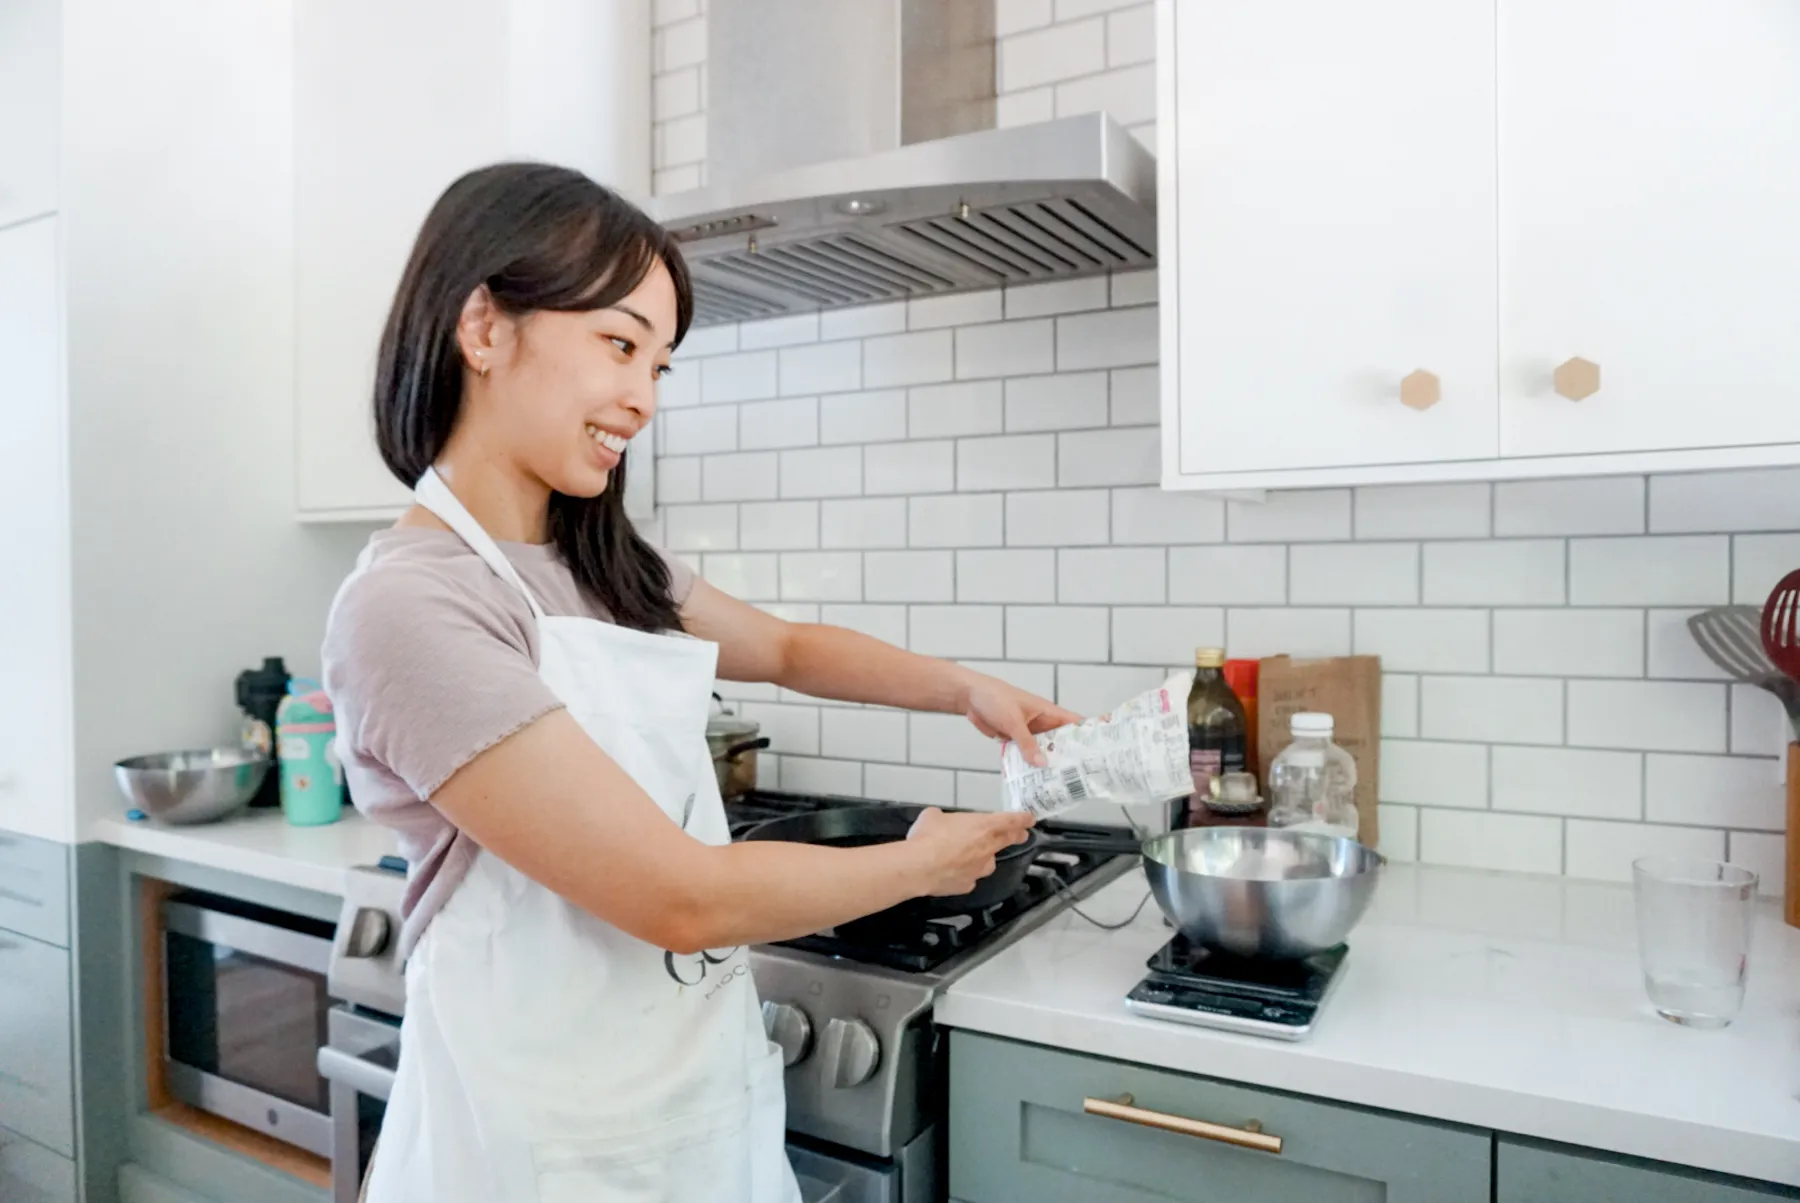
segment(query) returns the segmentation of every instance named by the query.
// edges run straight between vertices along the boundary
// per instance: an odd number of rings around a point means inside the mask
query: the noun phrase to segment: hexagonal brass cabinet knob
[[[1568,400],[1580,401],[1598,392],[1600,388],[1600,366],[1579,356],[1569,359],[1557,367],[1552,375],[1555,392]]]
[[[1412,372],[1403,378],[1400,384],[1400,400],[1406,406],[1418,411],[1429,409],[1441,400],[1441,385],[1439,379],[1434,373],[1420,369]]]

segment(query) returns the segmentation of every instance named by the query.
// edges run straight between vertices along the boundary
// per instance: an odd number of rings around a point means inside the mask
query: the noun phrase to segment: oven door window
[[[168,1053],[171,1060],[321,1113],[327,1108],[327,1088],[316,1067],[316,1053],[326,1039],[327,989],[326,976],[169,930],[166,934]]]

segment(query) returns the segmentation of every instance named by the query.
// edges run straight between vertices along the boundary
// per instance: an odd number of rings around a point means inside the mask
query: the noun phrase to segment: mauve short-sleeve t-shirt
[[[561,705],[538,675],[539,633],[527,603],[516,588],[496,575],[457,534],[434,529],[402,528],[374,533],[363,566],[344,586],[328,624],[322,651],[324,684],[336,710],[338,754],[358,810],[395,831],[410,870],[403,908],[402,956],[408,951],[466,874],[479,848],[430,801],[444,782],[474,757]],[[612,619],[582,591],[553,545],[500,542],[499,547],[549,615]],[[684,603],[695,582],[690,567],[667,555],[676,605]]]

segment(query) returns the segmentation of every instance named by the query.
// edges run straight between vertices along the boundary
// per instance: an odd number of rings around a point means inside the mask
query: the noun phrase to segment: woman
[[[838,628],[784,623],[711,587],[637,537],[621,506],[626,450],[654,415],[656,386],[693,313],[688,278],[675,245],[637,209],[575,172],[528,163],[473,171],[450,187],[426,220],[400,285],[379,349],[374,412],[381,454],[417,502],[392,528],[374,535],[334,605],[324,648],[325,678],[339,715],[339,750],[360,808],[397,831],[410,867],[403,935],[408,995],[399,1072],[367,1189],[373,1203],[551,1203],[623,1200],[792,1203],[799,1195],[785,1157],[781,1061],[764,1037],[744,946],[799,936],[920,896],[967,891],[1027,829],[1024,816],[924,813],[905,842],[852,850],[730,841],[703,733],[714,679],[773,682],[817,696],[966,714],[988,736],[1022,739],[1075,717],[1000,681]]]

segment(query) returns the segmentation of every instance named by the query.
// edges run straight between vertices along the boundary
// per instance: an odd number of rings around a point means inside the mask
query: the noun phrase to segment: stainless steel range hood
[[[988,90],[992,79],[991,8],[985,50],[969,45],[971,0],[713,0],[710,9],[708,131],[713,181],[701,189],[655,198],[649,211],[680,239],[696,280],[697,323],[702,325],[1090,275],[1154,264],[1155,158],[1109,116],[1092,114],[1007,129],[986,129],[898,145],[910,131],[930,133],[983,120],[992,103],[957,65],[986,66]],[[854,150],[887,147],[797,166],[760,167],[833,146]],[[851,45],[881,48],[873,65],[840,52]],[[833,21],[860,23],[853,38],[842,28],[819,32]],[[935,30],[934,21],[959,25],[954,38]],[[771,61],[769,45],[787,49]],[[881,55],[909,54],[896,64]],[[729,94],[735,78],[743,95]]]

